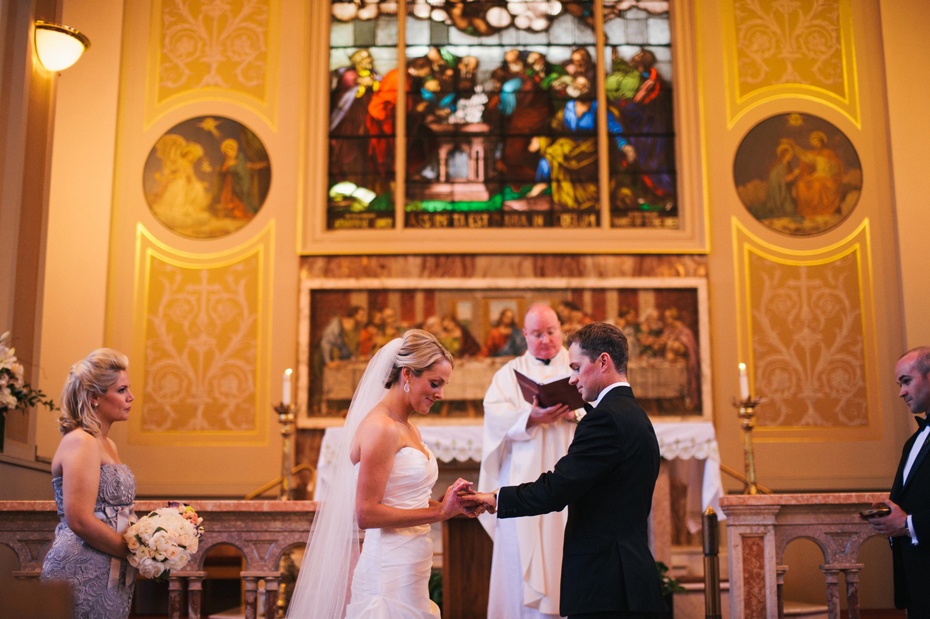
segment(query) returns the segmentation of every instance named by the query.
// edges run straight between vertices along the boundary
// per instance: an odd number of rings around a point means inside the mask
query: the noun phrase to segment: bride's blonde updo
[[[419,376],[432,365],[443,360],[447,361],[454,367],[453,356],[439,341],[432,333],[419,329],[410,329],[404,333],[403,342],[395,357],[393,367],[384,388],[390,388],[398,379],[403,368],[409,368],[415,376]]]
[[[100,421],[91,402],[91,394],[95,394],[98,398],[102,398],[117,381],[120,372],[128,370],[129,360],[125,355],[113,349],[101,348],[94,351],[71,367],[61,395],[61,414],[59,418],[60,432],[64,435],[77,428],[81,428],[95,437],[100,434]]]

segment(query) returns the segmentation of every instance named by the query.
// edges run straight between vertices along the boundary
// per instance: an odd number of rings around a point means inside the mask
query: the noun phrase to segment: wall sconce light
[[[70,27],[36,20],[35,25],[35,45],[38,57],[43,66],[50,72],[56,72],[66,69],[75,63],[90,45],[90,40],[80,32]]]

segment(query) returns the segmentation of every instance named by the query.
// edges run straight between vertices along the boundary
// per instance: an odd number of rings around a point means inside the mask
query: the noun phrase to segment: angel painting
[[[176,125],[157,140],[148,157],[143,174],[144,195],[152,213],[159,222],[180,235],[196,238],[212,238],[226,235],[245,226],[259,211],[267,196],[270,184],[270,164],[263,144],[253,132],[236,121],[221,117],[197,117]]]

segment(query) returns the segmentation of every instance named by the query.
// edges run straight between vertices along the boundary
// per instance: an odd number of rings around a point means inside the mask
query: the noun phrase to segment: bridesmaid
[[[134,516],[132,509],[135,493],[135,480],[127,465],[121,463],[114,443],[107,435],[113,423],[128,419],[133,398],[127,373],[128,357],[114,350],[103,348],[95,351],[72,367],[62,393],[59,424],[63,437],[52,461],[52,483],[61,522],[56,529],[54,541],[44,560],[40,579],[67,581],[72,587],[75,618],[124,619],[128,616],[132,599],[135,571],[127,563],[128,548],[121,534]]]

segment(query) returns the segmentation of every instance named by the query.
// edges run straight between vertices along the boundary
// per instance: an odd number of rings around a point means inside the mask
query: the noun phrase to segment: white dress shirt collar
[[[600,403],[607,393],[616,387],[623,386],[630,387],[630,383],[625,381],[619,381],[607,386],[601,390],[597,399],[591,404],[595,409]]]

